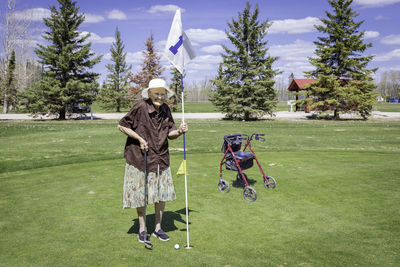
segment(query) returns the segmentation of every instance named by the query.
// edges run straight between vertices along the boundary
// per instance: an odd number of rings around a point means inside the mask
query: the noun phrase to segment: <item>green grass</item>
[[[375,104],[374,109],[375,109],[382,112],[400,112],[400,104],[398,103],[394,103],[378,102],[379,103]]]
[[[288,121],[270,120],[255,122],[237,122],[213,120],[189,120],[190,131],[187,135],[187,151],[190,217],[190,235],[192,250],[173,250],[174,243],[184,245],[186,241],[185,215],[180,212],[185,206],[183,178],[173,178],[178,199],[167,204],[163,224],[171,239],[168,243],[152,239],[155,248],[150,252],[137,242],[136,232],[138,228],[135,210],[122,210],[122,191],[124,162],[122,154],[125,138],[116,128],[117,121],[0,121],[0,266],[236,266],[396,266],[400,260],[400,165],[400,122],[383,120],[357,121]],[[233,187],[229,193],[223,194],[217,190],[222,139],[225,134],[263,132],[268,140],[264,143],[253,141],[254,149],[266,172],[277,180],[277,189],[265,190],[257,166],[245,171],[249,177],[257,181],[253,186],[259,198],[251,204],[242,198],[242,189]],[[171,169],[175,174],[182,159],[182,139],[170,141]],[[223,178],[229,182],[234,180],[235,172],[223,171]],[[151,206],[148,210],[150,222],[155,216]]]

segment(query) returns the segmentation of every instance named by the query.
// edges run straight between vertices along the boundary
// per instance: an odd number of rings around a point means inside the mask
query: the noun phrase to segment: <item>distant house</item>
[[[305,86],[311,83],[316,81],[316,79],[293,79],[288,88],[288,91],[299,93],[297,92],[304,90]],[[296,111],[300,110],[300,108],[296,103]],[[307,106],[305,109],[305,112],[309,112],[309,110]],[[296,101],[299,100],[299,95],[296,95]]]

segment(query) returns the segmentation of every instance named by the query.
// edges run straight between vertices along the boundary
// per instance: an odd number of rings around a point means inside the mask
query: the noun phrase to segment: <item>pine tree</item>
[[[107,109],[114,109],[118,112],[120,112],[122,107],[127,107],[129,103],[127,96],[128,91],[129,87],[129,80],[128,82],[131,66],[126,64],[126,54],[124,51],[125,46],[122,41],[118,28],[116,28],[115,35],[115,41],[112,46],[110,50],[111,54],[111,59],[113,62],[113,64],[106,64],[109,73],[106,81],[100,90],[99,99],[102,103],[102,106]]]
[[[16,67],[15,50],[12,50],[8,64],[7,73],[0,90],[2,99],[3,99],[3,113],[8,113],[8,111],[14,108],[17,104],[17,91],[15,85],[16,82],[14,72]]]
[[[83,14],[78,14],[79,9],[74,1],[68,0],[57,0],[60,6],[58,11],[54,5],[50,7],[51,13],[50,17],[44,19],[45,25],[50,28],[42,37],[50,43],[47,46],[39,44],[35,52],[39,58],[39,62],[44,66],[43,78],[26,91],[25,96],[28,101],[27,109],[34,114],[54,114],[59,116],[59,119],[65,119],[67,112],[71,110],[73,105],[77,103],[90,104],[95,100],[95,95],[99,89],[96,80],[99,74],[89,71],[94,65],[100,61],[101,57],[95,57],[94,53],[90,51],[91,43],[85,43],[91,34],[83,35],[78,31],[78,27],[83,23],[85,18]]]
[[[358,31],[363,21],[355,22],[354,18],[359,15],[351,8],[352,0],[327,0],[333,9],[332,13],[326,11],[327,18],[321,18],[322,25],[316,26],[316,29],[325,35],[322,37],[318,37],[318,41],[314,42],[316,46],[315,53],[317,57],[309,59],[311,64],[315,66],[315,70],[307,72],[307,77],[312,77],[318,80],[310,85],[306,91],[307,98],[301,104],[307,104],[310,108],[324,113],[328,111],[334,111],[334,119],[339,119],[339,114],[349,112],[359,112],[364,119],[369,116],[373,105],[377,96],[373,91],[375,87],[370,74],[377,69],[367,69],[367,64],[372,60],[373,56],[361,56],[366,49],[372,46],[372,44],[363,42],[364,31]]]
[[[181,82],[182,84],[181,74],[178,70],[177,68],[173,67],[171,69],[171,81],[169,85],[170,89],[175,93],[174,97],[168,103],[174,112],[175,110],[176,112],[178,103],[181,103],[182,99],[181,98]]]
[[[288,78],[288,85],[292,84],[291,83],[295,78],[295,77],[293,73],[291,73]]]
[[[252,14],[250,4],[248,1],[246,7],[237,20],[232,19],[232,23],[228,23],[230,32],[226,31],[227,36],[237,50],[232,50],[223,45],[225,52],[222,56],[223,60],[220,64],[217,76],[213,81],[216,88],[210,100],[229,118],[249,120],[261,117],[265,114],[272,115],[277,103],[277,99],[276,92],[274,88],[274,78],[277,73],[271,66],[278,58],[267,55],[268,48],[266,47],[267,43],[264,39],[271,24],[267,21],[260,23],[258,20],[259,11],[258,4]]]
[[[160,77],[164,69],[160,64],[161,56],[157,54],[154,45],[154,39],[152,33],[148,39],[147,39],[145,44],[146,48],[142,53],[144,57],[144,61],[141,66],[141,71],[135,75],[130,77],[131,82],[135,84],[135,85],[131,87],[129,91],[131,99],[134,101],[141,99],[141,91],[148,86],[149,82],[151,79]]]

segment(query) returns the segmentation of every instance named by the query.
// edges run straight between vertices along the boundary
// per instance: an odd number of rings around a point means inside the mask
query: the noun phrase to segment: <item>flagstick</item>
[[[187,183],[187,177],[186,166],[185,167],[185,194],[186,214],[186,219],[187,239],[187,245],[184,247],[187,249],[193,248],[190,246],[189,239],[189,221],[188,202]],[[184,103],[183,84],[183,74],[181,74],[181,89],[182,109],[182,123],[184,123]],[[183,133],[183,137],[184,155],[184,161],[186,165],[186,147],[185,138],[185,133]]]

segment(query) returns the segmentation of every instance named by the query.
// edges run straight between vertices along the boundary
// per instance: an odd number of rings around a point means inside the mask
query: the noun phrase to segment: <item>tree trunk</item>
[[[4,114],[8,113],[8,95],[9,94],[5,93],[4,98],[3,112]]]
[[[66,108],[65,107],[63,108],[59,111],[59,120],[65,120],[66,118]]]
[[[118,98],[117,103],[116,112],[120,112],[120,108],[121,104],[120,102],[121,102]]]
[[[250,119],[250,113],[249,112],[245,112],[244,115],[244,119],[245,121],[249,121]]]
[[[333,119],[338,120],[340,119],[339,114],[336,108],[334,111],[334,114]]]

